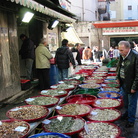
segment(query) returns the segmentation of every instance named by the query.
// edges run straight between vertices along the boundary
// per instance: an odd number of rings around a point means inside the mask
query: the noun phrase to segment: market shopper
[[[35,51],[36,59],[36,67],[38,74],[40,89],[42,90],[51,88],[50,87],[50,73],[49,75],[50,69],[50,60],[52,57],[51,53],[50,52],[47,47],[47,42],[45,38],[42,38],[39,45],[36,49]]]
[[[120,56],[117,71],[117,82],[120,83],[121,88],[124,102],[125,112],[122,116],[122,119],[127,119],[127,122],[126,127],[133,127],[134,125],[136,112],[137,106],[138,88],[138,54],[135,50],[131,49],[130,43],[127,41],[120,41],[118,45],[119,46]]]
[[[76,60],[78,64],[79,65],[83,64],[81,63],[81,59],[79,49],[80,49],[80,45],[81,44],[77,43],[76,42],[75,47],[74,46],[71,50],[73,53],[76,52]]]
[[[35,56],[34,44],[33,41],[24,34],[22,34],[21,33],[20,38],[23,42],[21,48],[19,52],[19,55],[21,55],[21,58],[25,61],[25,65],[27,74],[26,79],[32,80],[33,76],[32,78],[32,68]]]
[[[72,63],[74,70],[76,66],[75,63],[75,61],[71,50],[69,49],[68,45],[68,41],[67,39],[63,39],[62,44],[62,46],[61,47],[57,49],[55,57],[55,61],[58,69],[58,81],[63,80],[68,77],[68,69],[70,66],[70,62]]]

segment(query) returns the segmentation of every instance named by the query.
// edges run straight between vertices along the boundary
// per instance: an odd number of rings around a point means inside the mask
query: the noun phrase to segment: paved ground
[[[7,119],[6,115],[5,115],[8,110],[16,106],[25,105],[24,100],[25,99],[29,97],[39,95],[39,91],[36,86],[35,89],[27,91],[26,92],[25,94],[15,99],[15,101],[10,103],[10,104],[7,103],[0,108],[0,120],[2,120]],[[119,126],[122,132],[121,136],[123,137],[130,138],[138,138],[138,119],[137,119],[134,127],[132,128],[125,128],[125,123],[127,122],[120,120],[119,120],[115,122],[114,123]],[[138,116],[138,110],[137,112],[137,118]]]

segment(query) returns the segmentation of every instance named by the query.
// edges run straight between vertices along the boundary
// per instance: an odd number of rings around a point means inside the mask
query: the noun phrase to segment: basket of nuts
[[[121,132],[120,128],[116,125],[112,123],[107,122],[93,121],[89,121],[91,122],[87,122],[86,126],[84,127],[87,128],[79,133],[79,138],[118,138],[120,136]]]
[[[30,126],[29,123],[28,123],[24,121],[13,119],[9,119],[11,120],[0,120],[0,137],[3,138],[25,138],[30,130]]]
[[[122,104],[120,100],[115,99],[111,98],[98,98],[95,100],[94,101],[92,104],[93,107],[98,108],[120,108]]]
[[[78,94],[76,95],[72,95],[66,98],[66,101],[69,103],[75,103],[88,104],[92,104],[92,103],[96,98],[97,100],[97,97],[92,95],[86,94]]]
[[[90,114],[87,116],[85,117],[90,121],[96,121],[109,122],[113,122],[117,120],[121,117],[121,112],[118,110],[112,108],[108,109],[110,108],[93,108]]]
[[[49,111],[48,108],[44,107],[45,106],[35,105],[26,105],[17,107],[11,109],[6,112],[6,116],[11,119],[17,119],[29,122],[32,122],[37,121],[44,118],[48,115]]]

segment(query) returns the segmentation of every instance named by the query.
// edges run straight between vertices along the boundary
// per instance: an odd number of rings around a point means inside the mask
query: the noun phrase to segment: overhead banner
[[[138,34],[138,27],[116,27],[114,28],[103,28],[102,33],[103,31],[103,35],[123,35],[134,34]]]
[[[19,4],[23,6],[31,9],[42,13],[55,18],[59,19],[59,21],[67,22],[71,23],[75,23],[76,21],[76,20],[69,17],[65,15],[55,11],[47,7],[32,0],[9,0],[12,2],[16,2],[14,3]]]

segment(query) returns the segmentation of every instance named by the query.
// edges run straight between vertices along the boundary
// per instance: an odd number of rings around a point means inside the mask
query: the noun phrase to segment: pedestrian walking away
[[[69,49],[68,45],[68,41],[67,39],[63,39],[62,44],[62,46],[61,47],[57,49],[55,57],[55,61],[58,69],[58,81],[64,80],[64,79],[68,77],[68,68],[70,67],[70,63],[72,63],[74,70],[76,66],[75,63],[75,61],[71,50]]]

